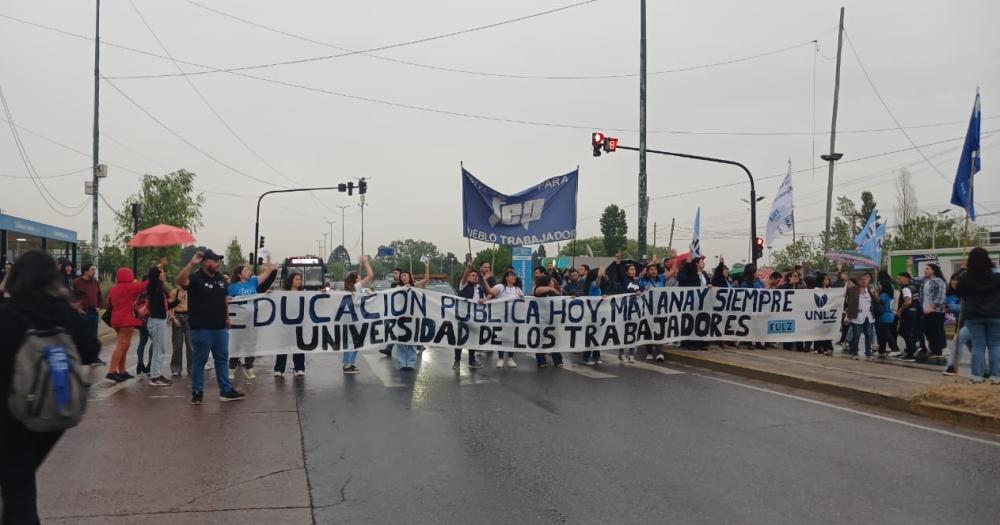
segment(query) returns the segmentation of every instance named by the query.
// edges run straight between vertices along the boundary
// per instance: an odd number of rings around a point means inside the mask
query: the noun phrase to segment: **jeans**
[[[924,314],[922,324],[924,333],[927,338],[927,342],[931,355],[941,355],[943,350],[947,345],[944,323],[944,313],[940,312],[932,312],[928,314]]]
[[[892,352],[899,352],[897,339],[898,339],[895,322],[878,322],[876,326],[878,343],[878,354],[885,354],[887,345]]]
[[[208,330],[199,329],[190,331],[194,348],[191,375],[193,393],[204,393],[204,368],[211,353],[215,366],[215,372],[221,394],[232,390],[226,367],[228,359],[228,331],[224,329]]]
[[[954,351],[949,354],[947,360],[947,367],[956,367],[961,361],[961,354],[967,345],[971,350],[972,341],[970,332],[967,325],[962,327],[959,331],[957,344],[955,346]]]
[[[305,354],[298,353],[292,355],[293,366],[293,370],[298,371],[305,371]],[[286,354],[276,355],[274,367],[274,372],[284,372],[286,368],[288,355]]]
[[[150,318],[147,322],[150,342],[150,378],[163,377],[163,363],[165,355],[165,346],[167,331],[167,320]]]
[[[411,368],[415,367],[417,360],[417,346],[400,344],[396,344],[395,349],[397,353],[397,361],[401,368]]]
[[[345,351],[342,355],[342,364],[346,366],[349,365],[354,365],[356,361],[358,353],[357,351]]]
[[[171,371],[178,375],[181,373],[183,364],[187,364],[186,370],[188,375],[191,376],[192,358],[192,351],[193,347],[189,322],[186,314],[175,313],[176,324],[171,325],[172,332],[171,337],[172,342]]]
[[[457,347],[454,351],[454,359],[457,363],[461,361],[461,355],[462,349]],[[476,361],[476,357],[475,350],[468,350],[469,360],[470,365]],[[502,356],[498,358],[502,360]]]
[[[644,348],[646,356],[651,355],[655,358],[657,356],[661,353],[661,349],[660,345],[644,345],[639,348]]]
[[[967,326],[972,340],[972,354],[971,367],[973,380],[982,380],[986,374],[986,355],[988,351],[989,368],[993,382],[1000,382],[1000,377],[995,376],[1000,370],[1000,318],[989,318],[987,319],[970,319],[965,321],[965,326]]]
[[[586,351],[582,353],[582,357],[584,361],[596,361],[600,359],[600,351]]]
[[[850,347],[852,355],[858,355],[859,351],[858,346],[862,331],[864,332],[865,340],[865,345],[864,356],[871,356],[874,343],[874,326],[872,322],[866,319],[862,324],[852,322],[850,336]]]
[[[97,311],[93,309],[86,309],[83,316],[88,335],[95,338],[98,338],[99,318]]]
[[[903,311],[900,321],[899,330],[904,340],[905,344],[904,352],[908,356],[912,356],[917,350],[917,339],[919,335],[917,332],[920,319],[920,312],[916,310],[912,309]]]
[[[255,361],[255,357],[251,356],[242,358],[243,362],[244,369],[252,369]],[[240,364],[240,358],[229,358],[229,368],[234,371]]]
[[[535,353],[536,363],[539,367],[547,364],[545,355],[551,355],[552,357],[553,364],[558,365],[563,364],[562,354],[557,352],[547,354],[543,353]]]
[[[149,340],[149,333],[147,323],[143,322],[139,329],[140,333],[139,341],[137,350],[138,362],[137,368],[138,367],[144,368],[148,373],[150,366],[149,361],[145,359],[145,350]]]

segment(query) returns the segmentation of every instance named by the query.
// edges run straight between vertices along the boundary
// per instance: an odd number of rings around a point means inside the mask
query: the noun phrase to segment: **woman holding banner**
[[[559,291],[555,288],[553,280],[549,275],[536,276],[534,292],[534,297],[551,297],[560,295]],[[547,355],[551,355],[553,363],[556,367],[564,367],[562,355],[560,352],[552,352]],[[547,366],[546,353],[535,353],[536,364],[539,368],[543,368]]]
[[[289,291],[302,291],[302,287],[303,283],[301,274],[292,271],[286,279],[284,283],[283,289]],[[294,373],[295,376],[305,376],[305,355],[301,353],[297,353],[292,356]],[[284,374],[287,364],[288,354],[282,354],[276,356],[274,367],[274,373],[275,377],[280,377]]]
[[[499,300],[507,300],[521,298],[525,297],[523,289],[519,284],[519,279],[514,270],[507,270],[502,277],[501,282],[487,291],[492,298]],[[514,353],[499,351],[497,359],[496,368],[502,368],[505,364],[511,368],[516,368],[517,364],[514,360]],[[470,349],[470,367],[474,357]],[[459,355],[456,353],[456,363],[459,359]]]
[[[414,371],[417,359],[417,346],[412,344],[394,344],[397,354],[397,362],[399,363],[401,371]],[[429,262],[424,262],[425,268],[424,278],[419,281],[414,282],[412,274],[408,271],[400,271],[398,287],[411,287],[424,288],[430,279],[429,268]]]
[[[359,265],[363,267],[365,271],[365,276],[363,279],[358,272],[349,272],[345,278],[344,283],[344,290],[353,293],[355,297],[359,297],[363,294],[362,289],[370,284],[374,278],[374,274],[367,256],[361,256],[359,259]],[[358,351],[344,351],[342,359],[344,374],[357,374],[361,371],[355,366]]]

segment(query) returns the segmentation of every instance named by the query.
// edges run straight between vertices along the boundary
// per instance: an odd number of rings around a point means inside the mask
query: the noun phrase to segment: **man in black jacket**
[[[479,273],[471,268],[466,271],[464,280],[460,285],[458,296],[473,301],[478,302],[485,301],[489,296],[488,292],[484,286],[479,281]],[[469,367],[475,369],[483,367],[476,358],[475,350],[468,349],[469,361]],[[461,348],[455,348],[453,370],[459,370],[461,361]]]

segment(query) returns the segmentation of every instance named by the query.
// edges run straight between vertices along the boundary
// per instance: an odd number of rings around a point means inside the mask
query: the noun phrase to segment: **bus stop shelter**
[[[55,258],[64,258],[78,265],[77,235],[75,231],[70,230],[0,213],[0,254],[5,262],[9,261],[13,262],[19,255],[31,250],[44,250]]]

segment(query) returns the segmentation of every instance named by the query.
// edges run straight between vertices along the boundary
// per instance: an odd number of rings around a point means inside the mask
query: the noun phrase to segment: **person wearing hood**
[[[84,365],[91,364],[96,360],[100,347],[97,338],[90,335],[83,319],[70,304],[70,296],[63,288],[59,272],[52,257],[39,249],[22,254],[9,272],[7,283],[10,299],[0,306],[0,374],[0,392],[9,393],[15,370],[15,360],[25,332],[30,329],[43,330],[60,326],[72,340]],[[37,509],[36,472],[64,431],[31,432],[11,414],[7,402],[0,405],[0,493],[2,497],[2,524],[39,524]]]
[[[117,333],[116,345],[109,363],[106,379],[115,382],[121,382],[134,377],[126,371],[126,357],[135,330],[142,326],[142,321],[133,310],[133,304],[140,293],[146,291],[147,283],[143,282],[137,282],[131,268],[119,268],[116,273],[115,285],[108,291],[108,307],[111,311],[111,326]]]

